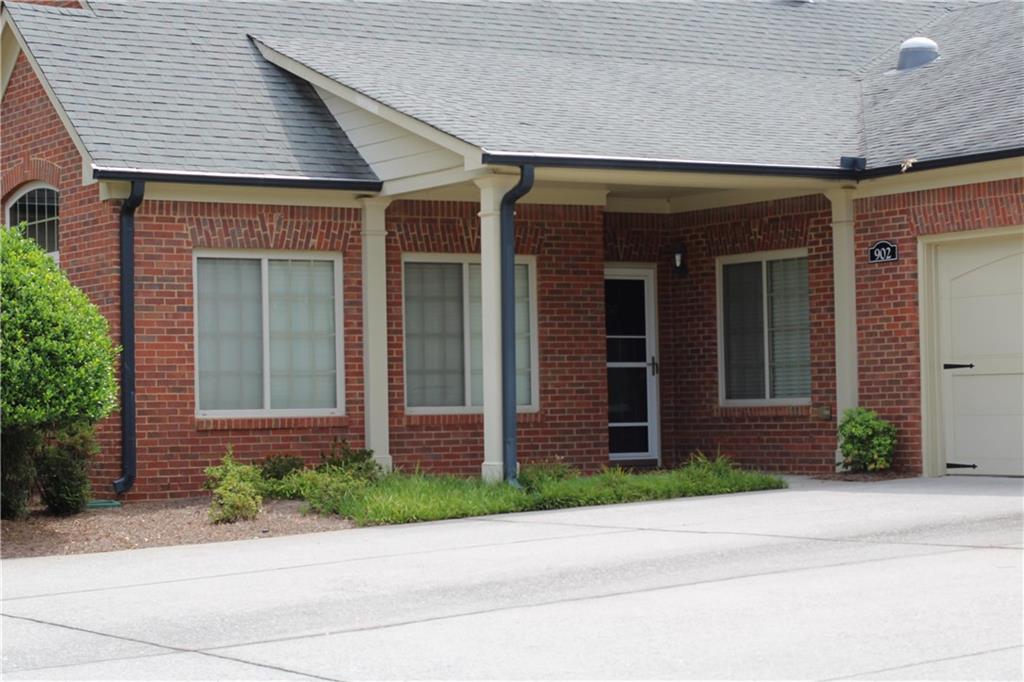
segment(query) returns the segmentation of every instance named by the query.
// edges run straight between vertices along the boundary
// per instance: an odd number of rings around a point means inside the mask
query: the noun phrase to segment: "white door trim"
[[[647,322],[647,356],[657,358],[660,366],[657,308],[657,266],[653,264],[629,264],[617,263],[605,265],[604,279],[640,279],[646,283],[645,317]],[[648,399],[649,447],[651,452],[655,453],[658,466],[662,461],[660,429],[660,371],[655,375],[648,374],[647,395]],[[615,462],[624,462],[646,460],[651,458],[628,455],[613,455],[609,452],[609,460]]]
[[[918,262],[919,318],[922,439],[922,454],[923,472],[925,476],[946,476],[945,438],[942,427],[941,365],[939,337],[938,294],[938,246],[955,241],[1020,234],[1024,238],[1024,225],[932,235],[918,236],[917,252]]]

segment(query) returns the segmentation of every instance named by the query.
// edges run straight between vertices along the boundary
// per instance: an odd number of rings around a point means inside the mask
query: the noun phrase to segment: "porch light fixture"
[[[676,272],[681,275],[684,276],[688,274],[688,269],[686,263],[686,248],[684,243],[680,242],[675,245],[673,256],[673,266]]]

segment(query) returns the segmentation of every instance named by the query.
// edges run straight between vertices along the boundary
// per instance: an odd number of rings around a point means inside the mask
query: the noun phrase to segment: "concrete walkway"
[[[821,482],[794,478],[789,490],[367,529],[217,544],[3,561],[3,675],[5,679],[560,679],[784,678],[789,679],[1022,678],[1022,480],[947,477],[870,483]]]

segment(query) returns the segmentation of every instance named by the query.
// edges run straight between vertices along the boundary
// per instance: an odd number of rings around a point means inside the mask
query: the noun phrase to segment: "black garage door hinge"
[[[970,368],[974,368],[975,366],[973,363],[969,364],[945,363],[944,362],[943,367],[944,370],[955,369]]]

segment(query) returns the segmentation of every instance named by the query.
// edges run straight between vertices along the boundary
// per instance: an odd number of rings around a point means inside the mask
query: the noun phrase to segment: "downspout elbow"
[[[135,211],[142,202],[145,190],[145,180],[132,180],[130,194],[121,206],[119,220],[120,270],[120,330],[122,351],[121,358],[121,476],[112,482],[114,490],[118,495],[128,492],[135,482],[137,470],[136,434],[135,351],[134,244]]]

